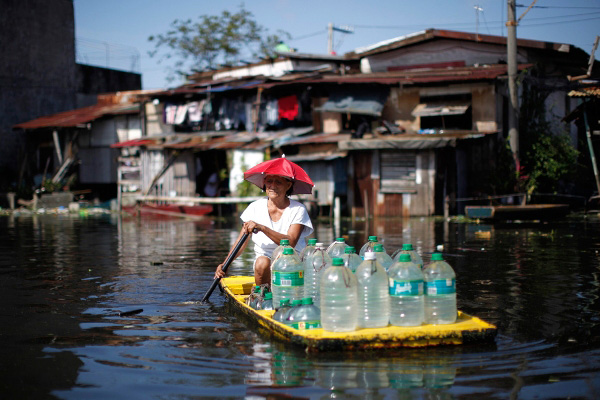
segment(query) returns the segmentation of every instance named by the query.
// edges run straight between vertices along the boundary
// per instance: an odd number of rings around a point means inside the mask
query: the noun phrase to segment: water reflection
[[[427,394],[428,398],[451,398],[448,391],[454,383],[457,375],[457,366],[460,362],[458,355],[441,352],[441,354],[421,349],[407,349],[391,356],[371,353],[359,354],[307,355],[302,352],[288,349],[275,345],[262,344],[255,346],[253,355],[256,359],[251,370],[246,375],[245,383],[251,386],[247,392],[253,395],[268,398],[281,392],[281,387],[289,387],[288,394],[297,394],[296,388],[311,386],[321,389],[318,398],[389,398],[392,393],[394,398],[414,398],[413,395]]]
[[[4,345],[0,353],[3,361],[2,392],[6,398],[90,398],[195,398],[199,397],[266,398],[475,398],[554,398],[559,397],[596,398],[600,387],[600,225],[597,220],[567,220],[544,224],[479,225],[450,223],[420,218],[334,224],[316,221],[316,237],[325,243],[341,235],[359,249],[371,233],[380,236],[389,253],[410,241],[424,256],[425,263],[437,246],[443,246],[444,255],[457,271],[458,308],[496,324],[500,331],[494,346],[420,349],[378,353],[309,355],[261,334],[228,307],[217,290],[207,305],[197,303],[211,284],[215,266],[222,261],[237,237],[240,221],[208,220],[201,221],[130,219],[107,217],[32,216],[0,218],[0,332]],[[232,274],[251,274],[253,254],[248,251],[231,265]],[[143,308],[141,313],[124,317],[119,312]]]

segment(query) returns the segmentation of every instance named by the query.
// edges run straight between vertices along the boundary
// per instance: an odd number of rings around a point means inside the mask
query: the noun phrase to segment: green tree
[[[167,33],[149,36],[148,40],[154,44],[154,50],[148,53],[152,57],[159,57],[159,62],[166,60],[174,60],[174,67],[170,70],[169,79],[173,80],[177,76],[184,76],[194,72],[215,68],[221,64],[229,65],[239,62],[242,56],[253,58],[260,57],[274,57],[274,47],[282,40],[290,37],[289,33],[280,30],[275,34],[270,34],[267,29],[256,22],[252,13],[244,8],[243,3],[237,12],[223,11],[221,15],[200,15],[195,23],[191,19],[183,20],[177,19],[171,23],[171,28]]]
[[[522,85],[522,93],[519,120],[519,130],[521,134],[521,156],[522,170],[518,179],[528,194],[536,193],[553,193],[558,190],[560,181],[567,178],[576,172],[578,152],[572,145],[569,135],[562,129],[559,121],[550,122],[547,118],[546,100],[550,92],[524,81]]]

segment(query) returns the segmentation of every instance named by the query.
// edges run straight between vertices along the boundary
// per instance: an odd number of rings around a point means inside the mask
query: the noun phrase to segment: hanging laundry
[[[278,101],[276,100],[269,100],[266,104],[266,123],[269,125],[276,125],[279,120],[279,114]]]
[[[207,101],[203,99],[203,100],[188,103],[188,118],[191,123],[197,123],[201,121],[203,116],[202,113],[204,105]]]
[[[279,118],[282,119],[294,120],[298,114],[298,104],[297,97],[294,95],[278,98]]]
[[[254,98],[250,98],[246,101],[245,105],[246,123],[245,127],[247,132],[253,132],[254,130],[253,112],[254,112],[253,104]]]
[[[174,124],[175,122],[175,118],[177,111],[177,106],[172,104],[166,104],[164,108],[164,113],[163,111],[164,118],[164,122],[167,124]]]
[[[175,124],[179,125],[184,123],[187,115],[188,106],[187,105],[181,105],[177,106],[177,109],[175,117]]]

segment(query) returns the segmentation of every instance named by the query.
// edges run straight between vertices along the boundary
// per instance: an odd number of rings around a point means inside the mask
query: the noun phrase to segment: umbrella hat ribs
[[[314,184],[306,172],[299,166],[283,157],[263,162],[251,168],[244,173],[244,179],[263,189],[264,185],[264,179],[266,175],[277,175],[290,178],[293,182],[292,194],[311,194]]]

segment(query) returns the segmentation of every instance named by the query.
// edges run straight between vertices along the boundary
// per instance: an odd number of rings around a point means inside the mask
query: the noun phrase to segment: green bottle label
[[[273,285],[289,287],[294,286],[304,286],[304,280],[303,271],[289,272],[284,272],[274,271],[273,276]]]
[[[441,280],[437,280],[429,282],[425,282],[425,292],[427,296],[445,295],[452,294],[456,293],[455,279],[445,279]]]
[[[414,296],[423,295],[424,291],[424,280],[405,281],[401,281],[389,279],[389,294],[392,296]]]
[[[293,323],[291,326],[296,329],[301,330],[317,329],[322,327],[321,326],[320,321],[316,320],[318,321],[300,321],[296,323]]]

